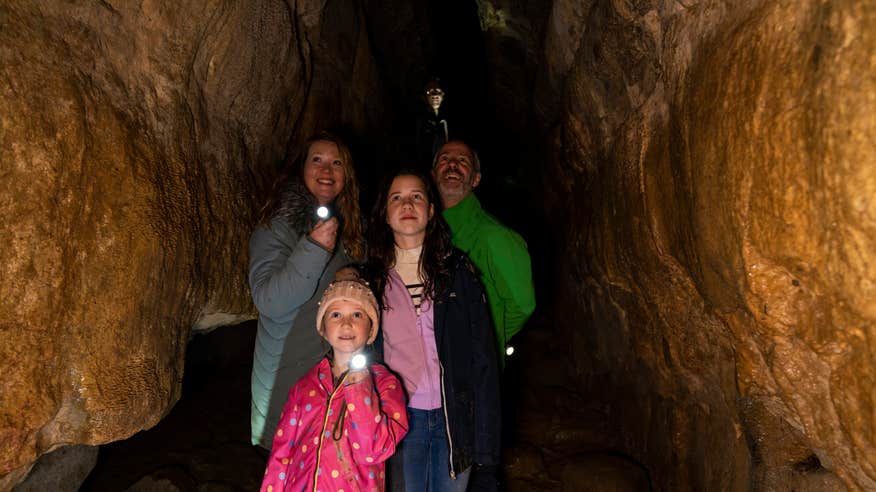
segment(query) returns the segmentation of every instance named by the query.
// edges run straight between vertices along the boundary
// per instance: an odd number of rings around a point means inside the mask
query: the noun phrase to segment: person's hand
[[[370,377],[370,373],[367,367],[359,370],[350,370],[347,375],[344,381],[345,385],[350,385],[358,383],[363,381]]]
[[[311,239],[318,243],[328,250],[330,251],[334,251],[337,238],[337,233],[339,224],[336,218],[333,217],[327,220],[317,222],[310,234]]]

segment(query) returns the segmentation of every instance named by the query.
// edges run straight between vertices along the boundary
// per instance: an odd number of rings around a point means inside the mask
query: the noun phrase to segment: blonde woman
[[[312,328],[320,297],[333,279],[335,272],[346,264],[364,259],[364,245],[357,183],[349,148],[336,136],[322,132],[307,141],[304,153],[276,180],[270,197],[261,210],[259,221],[250,239],[249,282],[254,303],[259,312],[251,385],[252,390],[251,439],[253,444],[269,449],[289,390],[324,354],[321,339]],[[325,206],[333,212],[327,218],[317,217],[318,206]]]

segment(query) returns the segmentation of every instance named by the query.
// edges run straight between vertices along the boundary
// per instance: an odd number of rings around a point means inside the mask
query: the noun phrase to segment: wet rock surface
[[[552,69],[542,91],[559,89],[559,106],[542,105],[551,130],[547,187],[559,191],[547,197],[560,237],[557,255],[563,258],[561,304],[569,309],[566,338],[573,342],[566,361],[578,376],[573,384],[582,395],[603,402],[621,448],[646,466],[660,490],[794,489],[799,490],[870,490],[876,487],[872,392],[874,315],[874,203],[868,198],[876,188],[876,145],[866,137],[874,131],[873,29],[876,7],[873,2],[818,2],[801,5],[766,1],[735,4],[700,2],[556,2],[547,26],[545,58]],[[582,32],[578,45],[565,45],[561,39],[569,31]]]
[[[83,4],[34,2],[0,4],[0,198],[0,231],[7,240],[0,254],[0,412],[0,490],[6,490],[25,476],[38,457],[61,446],[78,443],[93,445],[124,439],[159,422],[179,397],[189,333],[255,317],[245,279],[246,245],[263,192],[291,148],[319,127],[341,123],[360,130],[381,114],[379,96],[362,97],[374,87],[373,67],[357,11],[330,13],[336,23],[343,17],[345,30],[321,29],[324,2],[263,2],[96,2]]]

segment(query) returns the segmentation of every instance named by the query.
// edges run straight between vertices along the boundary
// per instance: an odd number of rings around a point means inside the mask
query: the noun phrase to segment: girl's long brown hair
[[[322,131],[309,138],[301,148],[296,156],[275,179],[269,196],[264,205],[259,209],[257,224],[262,225],[268,224],[280,203],[282,191],[292,177],[303,178],[303,169],[312,144],[319,141],[329,142],[336,145],[344,171],[344,183],[341,191],[335,200],[335,206],[344,222],[341,231],[341,242],[351,258],[360,261],[364,261],[365,253],[364,234],[359,202],[359,189],[350,151],[346,144],[337,136],[326,131]]]
[[[433,300],[441,296],[449,284],[450,274],[448,259],[453,249],[450,230],[441,213],[441,205],[430,178],[416,171],[402,170],[389,177],[381,187],[371,217],[369,228],[369,272],[372,276],[375,295],[383,308],[383,297],[390,269],[395,266],[395,241],[393,232],[387,221],[387,205],[389,190],[395,178],[401,176],[414,176],[423,182],[428,202],[434,206],[434,214],[427,224],[422,252],[419,260],[418,271],[424,282],[423,296]]]

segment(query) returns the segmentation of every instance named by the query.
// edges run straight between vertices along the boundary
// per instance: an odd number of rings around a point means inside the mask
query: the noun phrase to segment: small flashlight
[[[367,360],[366,356],[360,353],[353,356],[351,360],[349,365],[351,370],[361,370],[366,366]]]
[[[509,345],[508,347],[507,345],[505,352],[506,356],[511,356],[514,352],[515,351],[514,347]]]
[[[328,207],[324,205],[320,205],[316,210],[316,214],[318,218],[324,220],[328,219],[331,215],[331,211]]]

